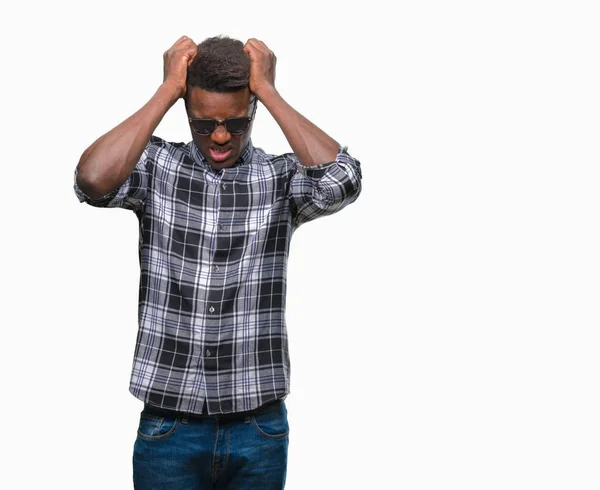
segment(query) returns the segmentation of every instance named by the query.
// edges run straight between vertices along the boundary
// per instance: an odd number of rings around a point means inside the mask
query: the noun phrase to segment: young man
[[[357,199],[361,188],[361,166],[339,144],[287,104],[274,87],[276,57],[262,42],[252,38],[245,44],[229,38],[210,38],[198,45],[184,35],[164,55],[164,80],[153,97],[139,111],[94,142],[82,155],[75,173],[75,191],[80,201],[103,207],[121,207],[135,211],[140,223],[139,253],[141,272],[139,296],[139,327],[130,387],[131,393],[145,403],[134,449],[134,481],[136,489],[283,488],[287,462],[288,428],[284,399],[289,392],[289,359],[284,315],[287,259],[292,232],[303,223],[337,211]],[[274,156],[252,145],[250,135],[258,101],[268,109],[285,135],[294,153]],[[179,98],[184,98],[193,141],[188,143],[170,143],[152,135],[164,115]]]

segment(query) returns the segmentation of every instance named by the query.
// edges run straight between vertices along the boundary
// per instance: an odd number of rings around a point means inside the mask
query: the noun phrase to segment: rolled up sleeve
[[[322,216],[330,215],[340,210],[357,199],[361,191],[362,176],[360,162],[348,154],[346,147],[341,147],[338,152],[336,159],[332,162],[314,166],[304,166],[300,164],[294,154],[287,154],[297,169],[290,183],[291,206],[295,227]]]
[[[84,192],[79,186],[77,182],[78,169],[76,168],[74,174],[74,190],[77,197],[82,204],[84,202],[95,207],[101,207],[129,209],[137,212],[143,207],[148,191],[148,170],[147,165],[149,152],[150,142],[149,142],[132,172],[122,185],[118,188],[97,199],[93,199]]]

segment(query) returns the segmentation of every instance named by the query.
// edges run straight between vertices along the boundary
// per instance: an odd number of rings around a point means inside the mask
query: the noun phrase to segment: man
[[[75,172],[75,190],[79,200],[95,206],[131,208],[139,219],[140,232],[139,253],[141,272],[139,296],[139,327],[130,387],[131,393],[144,402],[133,458],[135,487],[141,489],[250,488],[272,489],[284,487],[287,461],[288,425],[284,399],[289,392],[289,359],[284,315],[287,258],[292,232],[303,223],[338,210],[357,199],[361,188],[360,165],[338,143],[288,105],[274,88],[276,58],[263,42],[251,38],[246,44],[224,37],[210,38],[198,45],[184,35],[164,55],[164,80],[153,97],[139,111],[94,142],[83,154]],[[294,153],[275,156],[253,146],[250,137],[258,100],[269,110],[285,135]],[[152,135],[164,115],[179,98],[184,98],[193,141],[188,143],[170,143]]]

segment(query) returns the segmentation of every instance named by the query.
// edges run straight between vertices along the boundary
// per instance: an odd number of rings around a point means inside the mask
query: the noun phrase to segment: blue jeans
[[[277,401],[255,411],[240,414],[191,416],[180,414],[175,415],[146,405],[142,412],[133,457],[133,477],[135,490],[165,490],[222,489],[267,490],[284,488],[287,464],[288,432],[287,410],[283,401]]]

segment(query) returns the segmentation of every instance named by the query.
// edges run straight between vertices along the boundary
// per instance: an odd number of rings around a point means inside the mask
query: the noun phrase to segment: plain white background
[[[25,2],[3,8],[2,47],[2,308],[1,401],[3,465],[1,488],[130,489],[132,451],[141,403],[127,392],[137,326],[137,221],[133,212],[92,208],[77,201],[72,189],[73,171],[84,148],[144,104],[162,81],[162,53],[184,33],[197,41],[216,34],[262,39],[278,56],[277,88],[292,105],[341,142],[363,163],[364,189],[360,200],[343,211],[300,228],[292,241],[287,314],[292,364],[292,392],[287,401],[291,430],[287,489],[596,489],[600,487],[599,297],[600,291],[599,168],[600,90],[598,11],[594,1],[429,1],[397,2],[393,8],[381,1],[347,2]],[[272,153],[290,151],[287,142],[263,106],[259,108],[252,141]],[[171,142],[191,139],[181,101],[167,115],[155,133]]]

